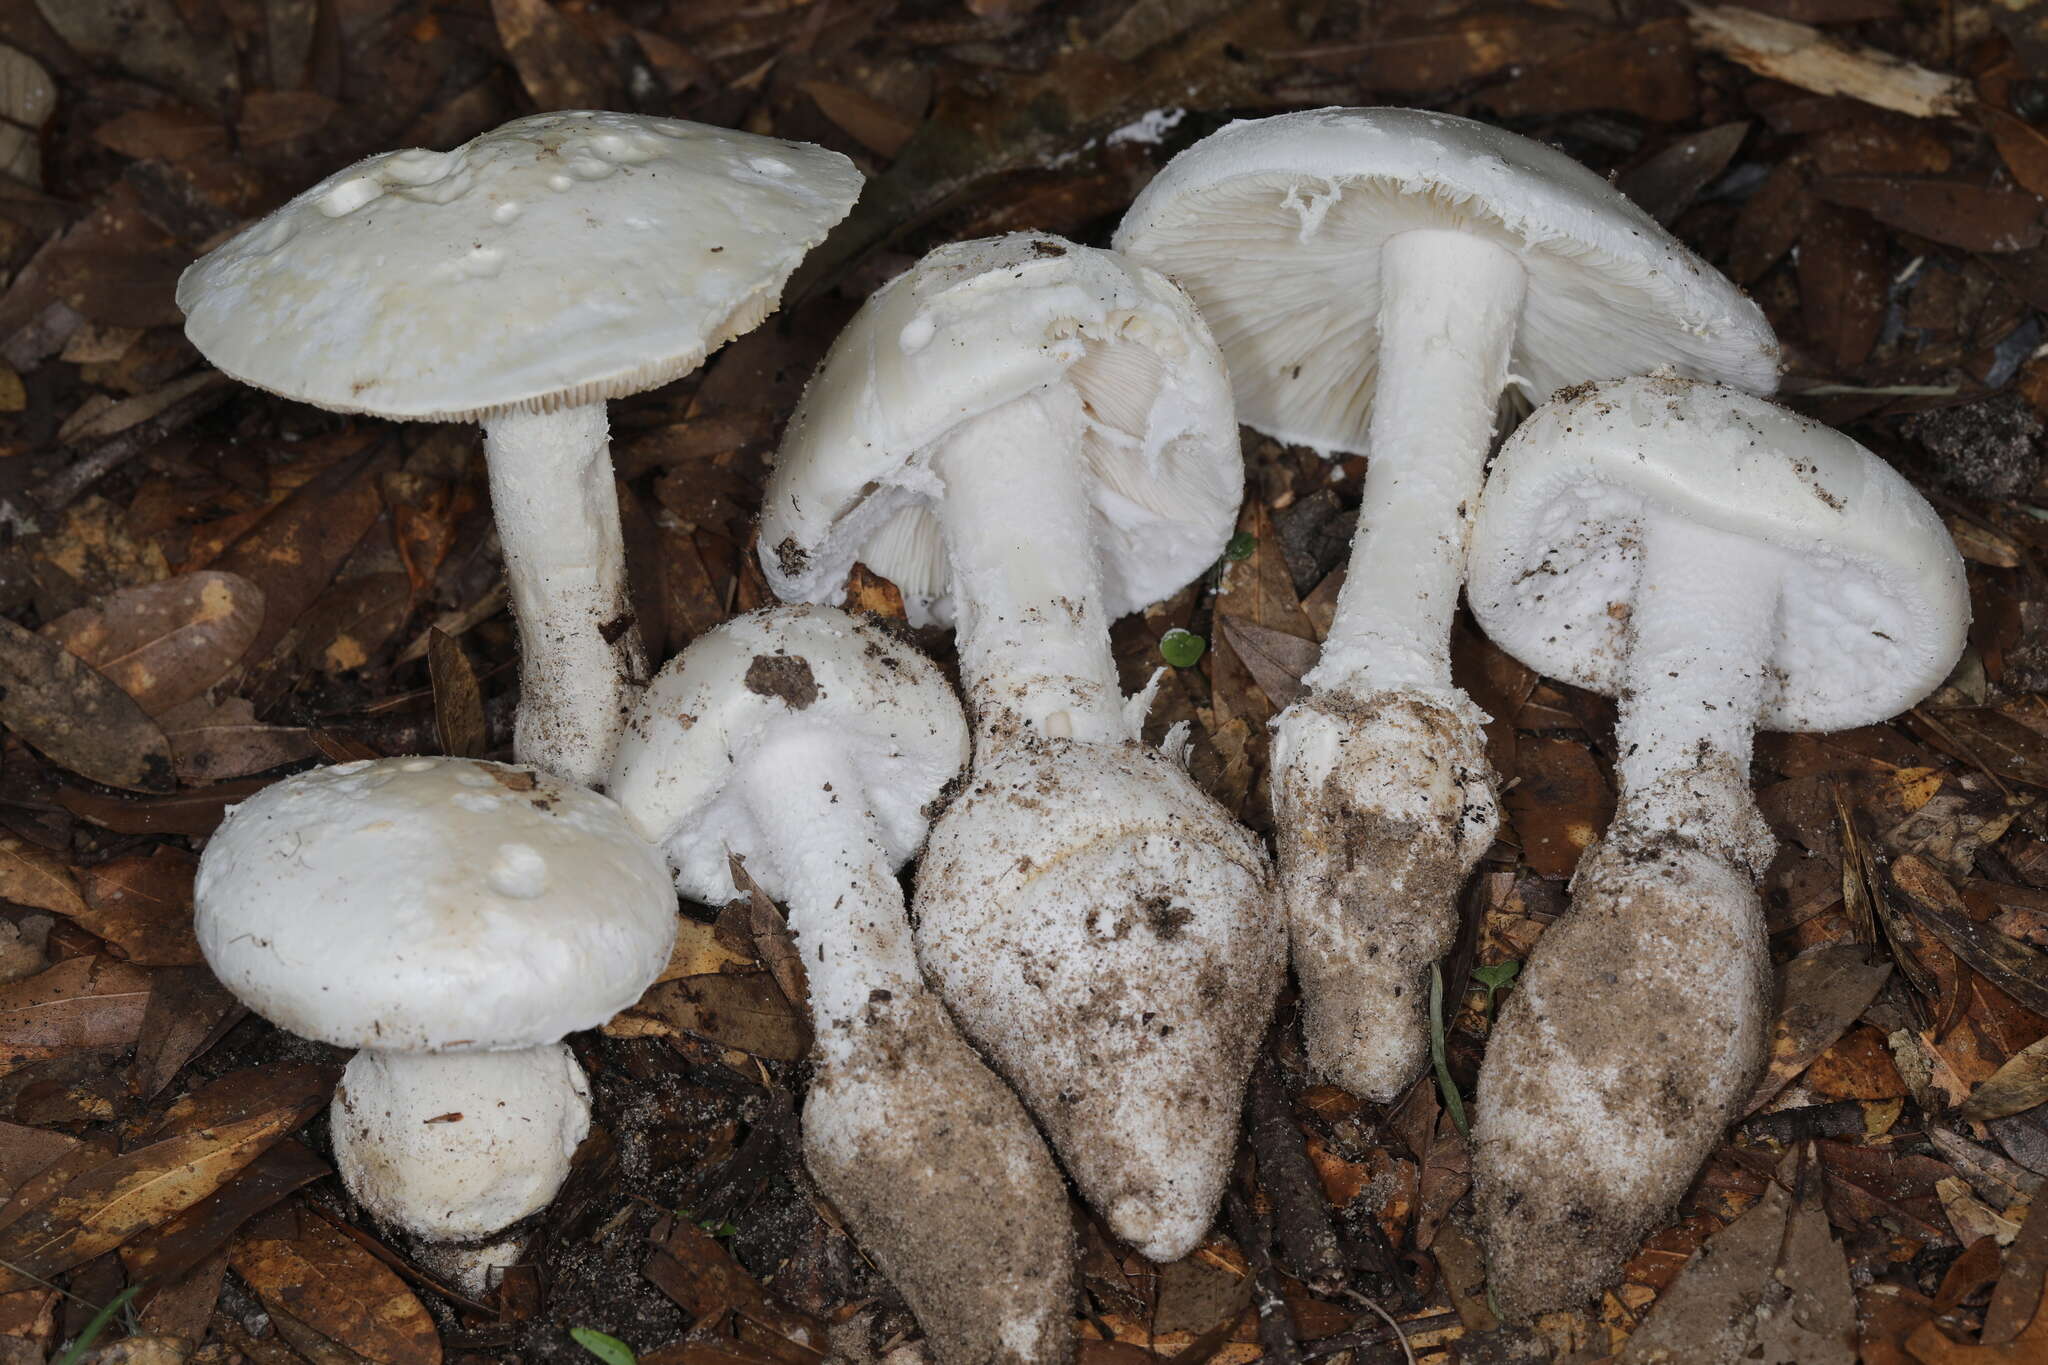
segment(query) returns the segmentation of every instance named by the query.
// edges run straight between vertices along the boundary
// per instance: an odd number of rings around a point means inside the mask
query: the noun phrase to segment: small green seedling
[[[134,1285],[123,1290],[90,1319],[75,1341],[55,1359],[54,1365],[75,1365],[90,1349],[116,1315],[120,1313],[139,1292],[142,1286]]]
[[[1257,548],[1258,539],[1253,533],[1241,531],[1234,534],[1227,543],[1225,549],[1225,558],[1232,563],[1241,562],[1249,558]]]
[[[1446,1028],[1443,1005],[1444,988],[1441,965],[1432,963],[1429,1004],[1432,1061],[1444,1105],[1461,1135],[1469,1137],[1470,1130],[1460,1093],[1449,1071],[1446,1050]]]
[[[572,1327],[568,1332],[574,1341],[606,1365],[637,1365],[637,1356],[628,1344],[613,1336],[585,1327]]]
[[[1472,979],[1485,989],[1486,996],[1483,1008],[1484,1014],[1491,1018],[1497,992],[1510,984],[1517,975],[1521,964],[1516,960],[1508,960],[1500,963],[1484,966],[1475,966],[1471,973]]]
[[[1166,662],[1176,668],[1184,669],[1194,666],[1206,651],[1207,643],[1205,638],[1181,628],[1175,628],[1168,631],[1160,638],[1159,651]]]

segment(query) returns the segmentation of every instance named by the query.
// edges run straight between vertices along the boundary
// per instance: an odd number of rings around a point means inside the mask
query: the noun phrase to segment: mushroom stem
[[[1064,384],[1023,395],[953,429],[932,464],[944,483],[940,520],[954,577],[960,661],[979,738],[1007,737],[1020,724],[1047,737],[1116,742],[1130,738],[1101,604],[1101,573],[1081,464],[1083,420],[1079,397]]]
[[[646,660],[627,592],[621,524],[608,444],[608,423],[603,402],[543,412],[502,411],[485,418],[483,425],[493,511],[504,557],[521,647],[521,694],[515,725],[515,756],[580,785],[597,786],[609,768],[622,732],[629,688],[645,681]]]
[[[1516,256],[1492,241],[1461,231],[1418,229],[1388,239],[1381,257],[1379,373],[1367,436],[1370,461],[1347,573],[1321,659],[1303,681],[1314,688],[1361,696],[1390,689],[1449,689],[1448,635],[1465,572],[1467,542],[1528,279]]]
[[[1766,671],[1776,630],[1783,562],[1768,546],[1679,517],[1651,514],[1640,523],[1641,577],[1629,620],[1630,647],[1617,724],[1617,774],[1623,799],[1616,826],[1636,837],[1678,833],[1760,875],[1773,845],[1751,795],[1749,771],[1754,733],[1765,702]]]
[[[834,735],[814,730],[773,734],[738,768],[737,779],[746,807],[766,835],[783,879],[792,932],[807,969],[811,1011],[820,1052],[830,1059],[843,1061],[871,1004],[920,993],[923,983],[915,962],[901,887],[894,876],[858,769]]]

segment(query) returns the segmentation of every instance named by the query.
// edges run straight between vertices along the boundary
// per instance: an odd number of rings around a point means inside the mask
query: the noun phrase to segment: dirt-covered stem
[[[739,785],[749,811],[767,835],[782,877],[792,932],[805,965],[818,1048],[829,1057],[845,1058],[865,1011],[874,1003],[906,998],[923,988],[914,957],[901,887],[894,876],[856,765],[836,737],[825,731],[785,731],[770,737],[739,770]]]
[[[1769,854],[1750,788],[1749,771],[1754,734],[1764,705],[1768,663],[1776,630],[1783,563],[1767,546],[1675,516],[1649,515],[1640,523],[1641,574],[1629,621],[1630,646],[1617,724],[1617,773],[1622,798],[1615,829],[1635,838],[1677,833],[1757,871]]]

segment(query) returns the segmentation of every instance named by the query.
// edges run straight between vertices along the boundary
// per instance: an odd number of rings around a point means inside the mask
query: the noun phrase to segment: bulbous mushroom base
[[[565,1046],[555,1045],[501,1052],[418,1054],[360,1050],[348,1064],[329,1110],[335,1162],[347,1188],[373,1215],[432,1244],[480,1244],[550,1203],[569,1173],[571,1157],[589,1129],[588,1089],[582,1071]],[[482,1289],[490,1267],[517,1258],[517,1244],[450,1248],[442,1258],[471,1293]]]
[[[821,1062],[803,1113],[804,1142],[808,1166],[859,1242],[905,1295],[941,1365],[1062,1365],[1073,1353],[1073,1236],[1065,1186],[1021,1103],[961,1039],[935,998],[920,992],[909,1000],[872,1006],[856,1044]]]
[[[1669,1214],[1738,1111],[1766,1063],[1772,984],[1761,907],[1747,873],[1670,836],[1646,843],[1607,841],[1587,852],[1573,882],[1574,907],[1541,938],[1494,1029],[1480,1077],[1473,1134],[1476,1199],[1492,1289],[1512,1319],[1577,1305],[1608,1284],[1644,1234]]]
[[[1426,978],[1429,965],[1449,950],[1456,935],[1458,890],[1499,827],[1494,775],[1485,753],[1482,714],[1459,693],[1403,689],[1356,697],[1316,692],[1297,701],[1273,721],[1273,790],[1279,857],[1279,884],[1305,1007],[1304,1031],[1311,1067],[1349,1091],[1380,1103],[1393,1099],[1419,1073],[1427,1058]]]
[[[1171,1261],[1191,1251],[1213,1220],[1234,1151],[1244,1084],[1283,975],[1282,930],[1266,861],[1258,844],[1166,757],[1139,744],[1025,739],[980,768],[935,829],[918,876],[919,961],[965,1032],[1015,1086],[1084,1194],[1121,1238],[1155,1261]]]

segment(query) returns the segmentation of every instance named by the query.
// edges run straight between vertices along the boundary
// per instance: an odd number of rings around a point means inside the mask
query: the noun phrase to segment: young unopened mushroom
[[[1225,353],[1243,421],[1284,441],[1371,457],[1348,572],[1318,665],[1303,678],[1310,691],[1274,721],[1273,790],[1282,888],[1313,1066],[1357,1094],[1389,1100],[1421,1069],[1427,1041],[1421,982],[1454,937],[1456,892],[1498,824],[1479,710],[1451,683],[1447,637],[1465,572],[1466,539],[1503,390],[1511,383],[1540,396],[1565,383],[1637,373],[1661,364],[1766,392],[1775,386],[1778,348],[1758,308],[1598,176],[1545,145],[1469,120],[1412,109],[1323,109],[1233,124],[1177,156],[1135,201],[1116,234],[1116,248],[1174,277],[1195,299]]]
[[[830,607],[794,606],[754,612],[706,632],[659,672],[631,717],[611,786],[632,822],[666,849],[680,889],[690,898],[717,905],[736,895],[726,858],[736,853],[765,893],[788,904],[791,931],[807,973],[817,1069],[802,1116],[807,1165],[860,1242],[904,1293],[944,1365],[1063,1363],[1072,1352],[1073,1246],[1064,1184],[1021,1104],[960,1037],[918,972],[896,869],[923,843],[932,807],[966,762],[969,741],[958,701],[933,663],[876,627]]]
[[[230,810],[202,857],[195,894],[197,938],[213,972],[241,1001],[283,1029],[358,1052],[348,1065],[330,1111],[335,1158],[346,1186],[370,1212],[427,1242],[427,1257],[474,1292],[487,1286],[489,1268],[517,1261],[524,1239],[505,1231],[552,1200],[590,1123],[585,1078],[560,1038],[600,1024],[636,1000],[666,964],[676,931],[676,902],[659,851],[640,837],[608,798],[531,769],[455,758],[394,758],[315,769],[273,784]]]
[[[1572,1305],[1606,1284],[1643,1234],[1670,1211],[1741,1106],[1766,1059],[1772,980],[1756,886],[1774,846],[1750,791],[1749,762],[1755,729],[1827,731],[1874,723],[1912,705],[1938,686],[1960,654],[1969,613],[1962,564],[1938,515],[1893,470],[1847,437],[1726,386],[1656,376],[1570,389],[1536,412],[1502,448],[1475,524],[1469,599],[1495,642],[1541,673],[1618,697],[1619,813],[1578,865],[1571,911],[1543,934],[1495,1026],[1480,1079],[1474,1131],[1478,1206],[1497,1299],[1515,1317]]]
[[[1109,620],[1173,593],[1221,554],[1241,495],[1241,458],[1220,356],[1186,298],[1161,276],[1116,256],[1036,233],[944,246],[873,296],[836,342],[793,416],[764,505],[760,546],[770,582],[784,598],[835,599],[856,559],[898,583],[915,620],[954,620],[976,741],[969,786],[939,822],[918,873],[918,959],[963,1028],[1019,1089],[1082,1190],[1119,1236],[1159,1261],[1185,1255],[1211,1222],[1234,1147],[1243,1085],[1285,965],[1264,851],[1167,756],[1139,742],[1145,697],[1124,701],[1106,633]]]
[[[563,112],[518,119],[448,152],[413,149],[374,156],[328,177],[188,268],[177,289],[189,339],[218,368],[243,382],[331,410],[410,420],[480,421],[522,654],[515,750],[521,759],[587,785],[605,772],[646,659],[630,613],[604,403],[686,375],[711,351],[762,321],[798,262],[852,206],[862,178],[845,157],[818,147],[676,120],[603,112]]]

